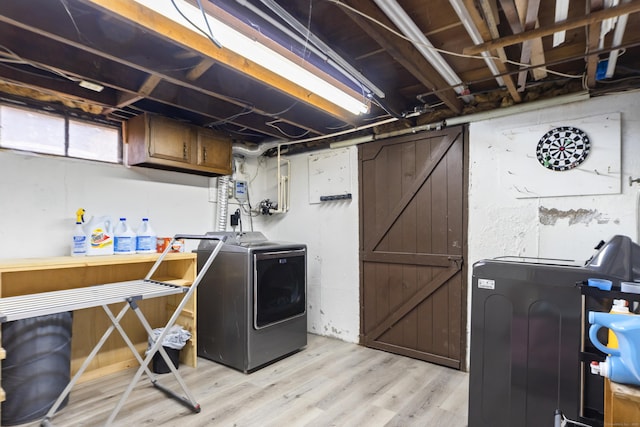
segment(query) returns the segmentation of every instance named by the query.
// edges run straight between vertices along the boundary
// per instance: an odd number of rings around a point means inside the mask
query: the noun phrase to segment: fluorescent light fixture
[[[330,60],[335,61],[336,69],[341,72],[345,71],[344,75],[366,90],[372,92],[379,98],[385,98],[384,92],[369,80],[313,33],[304,25],[299,22],[288,12],[274,0],[259,0],[266,6],[300,34],[308,40],[301,40],[303,45],[312,50],[314,46],[318,46],[320,50],[317,54],[322,57],[327,57],[326,61],[331,64]],[[263,14],[259,8],[253,7],[247,0],[235,0],[240,4],[250,9],[265,19],[269,20],[269,15]],[[289,36],[296,39],[295,35]],[[285,30],[281,29],[282,32],[288,32]],[[272,22],[273,25],[277,25]]]
[[[217,40],[221,43],[223,47],[271,71],[326,100],[356,115],[369,112],[369,107],[365,100],[360,100],[343,91],[297,64],[258,42],[246,36],[212,16],[207,14],[207,20]],[[190,30],[195,31],[194,27],[177,11],[170,1],[150,0],[134,0],[138,3],[159,13]],[[200,9],[182,0],[174,0],[183,14],[196,25],[206,31],[207,25]]]

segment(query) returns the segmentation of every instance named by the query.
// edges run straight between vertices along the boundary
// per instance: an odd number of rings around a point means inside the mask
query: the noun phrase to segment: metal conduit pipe
[[[484,42],[484,40],[481,35],[462,0],[448,0],[461,20],[467,32],[475,44],[480,44]],[[504,79],[500,76],[500,72],[488,52],[482,52],[481,54],[484,58],[486,64],[496,79],[497,83],[501,86],[505,86]]]
[[[400,30],[410,41],[415,48],[454,89],[466,103],[473,101],[473,96],[466,94],[466,89],[464,84],[460,78],[445,60],[440,53],[434,50],[435,48],[432,44],[412,19],[396,0],[373,0],[376,4],[383,12]]]
[[[299,22],[279,4],[272,0],[260,0],[262,4],[268,8],[301,35],[305,38],[303,40],[286,31],[267,15],[263,13],[258,9],[251,5],[245,0],[235,0],[240,4],[246,7],[286,33],[300,43],[316,53],[338,71],[365,90],[373,93],[379,98],[385,98],[384,92],[374,84],[319,38],[314,34],[310,32],[308,28]],[[319,49],[313,49],[314,45]]]
[[[232,151],[233,155],[240,155],[246,157],[258,157],[270,149],[278,147],[279,144],[281,144],[281,141],[271,141],[262,143],[255,147],[249,147],[243,144],[232,144]]]
[[[217,178],[218,204],[218,216],[217,220],[216,231],[226,231],[228,208],[228,191],[230,179],[230,175],[225,175]]]
[[[379,97],[384,97],[384,93],[370,82],[356,70],[347,63],[334,52],[335,56],[340,59],[335,61],[323,51],[315,47],[314,44],[309,44],[303,39],[258,8],[245,0],[236,0],[236,2],[248,9],[281,31],[289,37],[308,49],[318,56],[323,61],[339,72],[353,83],[361,87],[364,85],[369,89],[369,83],[372,87],[371,91],[376,94],[380,93]],[[343,64],[347,64],[347,67]]]
[[[410,128],[378,134],[366,135],[347,140],[331,143],[329,148],[340,148],[402,135],[430,130],[436,130],[448,127],[491,119],[503,117],[510,115],[533,111],[560,105],[587,100],[590,96],[588,91],[581,91],[574,93],[530,102],[522,104],[517,104],[513,106],[476,113],[463,116],[454,117],[437,122],[422,125]]]

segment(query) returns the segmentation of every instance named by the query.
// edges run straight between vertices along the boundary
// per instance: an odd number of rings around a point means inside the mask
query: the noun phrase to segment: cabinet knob
[[[187,152],[187,146],[186,142],[183,142],[183,159],[186,160],[188,159]]]
[[[207,159],[207,150],[205,146],[203,149],[203,159],[206,163]]]

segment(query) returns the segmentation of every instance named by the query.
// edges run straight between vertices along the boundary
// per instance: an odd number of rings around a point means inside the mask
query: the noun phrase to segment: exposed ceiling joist
[[[427,60],[415,50],[411,43],[392,34],[380,31],[380,27],[371,22],[376,21],[382,23],[388,27],[395,26],[380,10],[368,1],[364,0],[346,0],[345,3],[373,19],[369,20],[363,19],[362,15],[354,13],[347,9],[343,9],[354,21],[364,31],[375,40],[398,62],[404,66],[411,74],[427,88],[435,92],[437,97],[456,113],[462,112],[462,101],[457,98],[457,94]]]
[[[606,19],[615,17],[626,14],[632,14],[640,11],[640,1],[635,1],[614,7],[591,13],[585,16],[565,20],[566,21],[524,32],[507,36],[481,44],[464,48],[463,53],[472,55],[499,48],[518,44],[531,39],[547,36],[557,32],[582,27],[601,22]]]
[[[473,23],[480,33],[483,40],[486,41],[499,36],[497,28],[497,22],[494,13],[494,9],[488,0],[482,0],[482,9],[485,16],[484,21],[473,3],[473,0],[463,0],[464,6]],[[497,57],[501,60],[491,59],[500,73],[506,87],[513,101],[517,103],[521,102],[521,97],[513,80],[512,76],[507,74],[509,71],[506,65],[507,58],[504,49],[500,48],[491,53],[493,57]]]
[[[194,81],[198,79],[208,70],[216,63],[211,58],[204,58],[194,67],[186,74],[186,78],[191,81]]]
[[[588,25],[587,30],[587,38],[588,52],[592,52],[598,49],[601,35],[601,22],[596,22]],[[590,54],[587,58],[586,85],[590,88],[595,87],[596,81],[596,75],[599,57],[598,55]],[[604,0],[590,0],[589,7],[591,13],[603,10],[604,6]]]
[[[306,0],[118,0],[25,0],[0,2],[0,98],[75,114],[71,109],[82,109],[82,118],[94,115],[96,120],[123,121],[142,113],[157,114],[206,127],[250,143],[297,141],[296,149],[314,148],[366,132],[390,136],[399,129],[446,120],[450,118],[580,91],[588,74],[591,95],[640,88],[640,0],[620,0],[620,5],[584,14],[583,0],[571,0],[566,19],[559,23],[554,9],[567,3],[560,0],[431,0],[426,8],[423,0],[368,1],[364,0],[327,0],[311,4]],[[271,74],[251,62],[218,47],[200,30],[164,17],[177,14],[174,4],[184,11],[190,10],[197,26],[206,11],[212,18],[212,37],[224,40],[220,20],[257,40],[307,70],[321,73],[329,83],[350,89],[364,100],[372,98],[369,114],[342,116],[347,104],[332,107],[329,113],[309,95],[315,87],[311,83],[295,87]],[[615,32],[597,31],[603,21],[616,16]],[[549,36],[567,29],[565,41],[553,47]],[[609,69],[604,77],[596,65],[609,54]],[[373,96],[363,78],[374,84],[384,97]],[[168,6],[160,12],[151,12],[139,4]],[[475,55],[472,59],[459,54],[463,51]],[[336,59],[350,68],[337,67]],[[442,57],[433,60],[432,50]],[[90,88],[104,88],[98,94]]]
[[[517,0],[516,4],[518,8],[518,12],[524,31],[528,31],[539,27],[538,19],[540,0]],[[544,64],[545,58],[543,44],[541,38],[529,40],[528,44],[530,49],[530,63],[534,65]],[[546,78],[547,74],[546,70],[542,67],[533,68],[532,75],[536,81]],[[520,73],[518,80],[518,85],[522,87],[526,84],[526,73]]]
[[[227,49],[218,47],[202,34],[188,29],[166,17],[135,2],[124,0],[85,0],[88,2],[99,6],[109,13],[116,17],[123,18],[134,22],[174,43],[181,45],[185,48],[199,53],[231,68],[239,71],[274,88],[292,96],[302,102],[307,103],[330,113],[341,119],[353,117],[352,113],[330,102],[308,90],[293,83],[265,68],[234,53]],[[252,31],[251,37],[264,38],[258,31]],[[216,8],[216,16],[227,15],[224,11]],[[226,16],[225,20],[232,21],[236,18]],[[207,8],[215,8],[210,3]]]

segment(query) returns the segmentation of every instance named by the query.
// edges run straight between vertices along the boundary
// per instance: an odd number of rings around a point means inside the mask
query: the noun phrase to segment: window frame
[[[8,100],[4,99],[0,102],[0,109],[5,108],[9,108],[46,116],[58,117],[63,120],[64,134],[63,148],[64,154],[59,154],[25,148],[9,147],[2,146],[2,140],[0,134],[0,150],[9,150],[28,153],[33,153],[41,155],[89,161],[94,161],[107,164],[123,164],[123,135],[121,123],[100,118],[83,115],[68,110],[58,109],[48,105],[37,107],[24,102],[5,102]],[[94,157],[85,157],[69,154],[70,138],[70,130],[71,122],[113,130],[117,131],[116,152],[116,161],[111,160],[101,159],[99,154]]]

